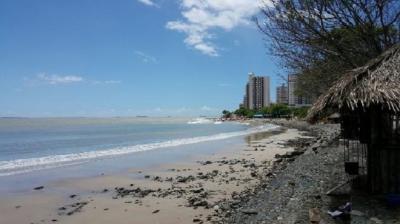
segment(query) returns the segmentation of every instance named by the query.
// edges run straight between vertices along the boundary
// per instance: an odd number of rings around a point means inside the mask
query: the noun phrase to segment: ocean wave
[[[73,163],[80,163],[92,160],[135,153],[140,152],[158,149],[185,145],[217,140],[221,140],[234,137],[242,136],[255,133],[273,130],[279,127],[274,125],[266,125],[262,126],[254,127],[244,131],[230,132],[207,136],[171,140],[162,142],[137,145],[114,148],[105,150],[91,151],[78,153],[59,155],[54,155],[35,158],[20,159],[5,161],[0,161],[0,176],[6,176],[38,170],[58,167],[72,164]]]
[[[205,118],[195,118],[195,119],[188,121],[187,124],[210,124],[214,122],[213,120]]]

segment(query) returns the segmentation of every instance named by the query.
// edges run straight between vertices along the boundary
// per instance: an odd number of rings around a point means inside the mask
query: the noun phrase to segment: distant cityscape
[[[258,76],[253,73],[249,73],[248,77],[248,81],[245,87],[245,93],[243,99],[243,101],[240,105],[240,107],[252,110],[259,110],[265,107],[269,107],[271,103],[270,96],[270,80],[269,76]],[[280,86],[276,87],[276,104],[283,104],[287,105],[291,107],[300,107],[309,106],[312,104],[312,100],[306,97],[298,95],[295,90],[298,80],[298,75],[288,75],[287,83],[282,83]]]

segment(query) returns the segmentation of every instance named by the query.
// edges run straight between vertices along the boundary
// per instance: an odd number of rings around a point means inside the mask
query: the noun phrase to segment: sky
[[[47,117],[80,116],[96,117],[145,115],[152,116],[184,116],[217,115],[224,109],[235,110],[242,101],[248,73],[253,72],[258,75],[271,76],[271,97],[275,101],[275,87],[283,82],[278,75],[282,73],[274,58],[267,54],[267,42],[251,20],[252,16],[257,15],[259,8],[257,1],[250,0],[53,0],[0,0],[0,116]]]

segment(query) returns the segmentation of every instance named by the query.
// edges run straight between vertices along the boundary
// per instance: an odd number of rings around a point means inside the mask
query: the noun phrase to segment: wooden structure
[[[372,193],[400,193],[400,45],[396,45],[368,63],[364,66],[351,71],[347,73],[330,88],[326,94],[320,97],[309,111],[308,118],[309,122],[315,122],[333,112],[339,112],[341,124],[342,136],[345,149],[345,166],[346,172],[352,175],[366,175],[368,190]]]

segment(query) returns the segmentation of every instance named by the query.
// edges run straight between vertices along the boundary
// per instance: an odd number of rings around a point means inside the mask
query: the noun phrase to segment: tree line
[[[242,107],[234,111],[222,110],[222,114],[224,118],[230,118],[234,115],[241,117],[252,118],[256,115],[272,118],[293,117],[302,118],[306,117],[309,107],[290,107],[284,104],[271,104],[270,106],[257,110],[253,110]]]

